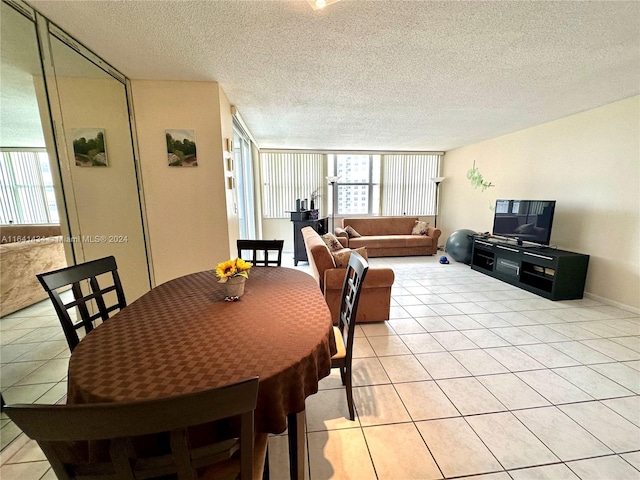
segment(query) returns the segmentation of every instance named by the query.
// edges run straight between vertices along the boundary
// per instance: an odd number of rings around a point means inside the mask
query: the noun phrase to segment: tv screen
[[[520,245],[524,242],[528,242],[549,245],[556,201],[522,200],[497,200],[494,214],[493,235],[515,239]]]

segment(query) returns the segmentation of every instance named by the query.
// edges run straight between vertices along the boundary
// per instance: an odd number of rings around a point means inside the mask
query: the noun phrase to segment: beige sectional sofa
[[[60,225],[9,225],[0,227],[0,316],[7,315],[49,297],[36,278],[36,274],[68,266],[67,265],[61,233]]]
[[[342,218],[342,227],[335,228],[335,234],[344,246],[355,249],[366,245],[368,257],[426,255],[437,254],[438,240],[441,234],[440,228],[427,227],[427,235],[413,235],[412,231],[419,217],[368,217],[366,218]],[[357,238],[350,236],[344,228],[351,226],[361,237]]]
[[[346,268],[337,268],[332,254],[320,235],[312,227],[305,227],[301,229],[312,274],[318,283],[332,314],[333,322],[337,324],[342,290]],[[395,277],[392,268],[370,267],[362,287],[356,322],[374,322],[388,320],[390,310],[391,290]]]

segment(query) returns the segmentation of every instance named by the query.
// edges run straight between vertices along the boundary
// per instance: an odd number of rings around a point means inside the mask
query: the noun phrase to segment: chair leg
[[[351,370],[347,366],[346,370],[345,375],[346,380],[345,387],[350,418],[351,421],[355,420],[354,404],[353,402],[352,385]]]
[[[343,386],[344,385],[346,385],[346,371],[345,373],[346,367],[339,367],[340,374]]]

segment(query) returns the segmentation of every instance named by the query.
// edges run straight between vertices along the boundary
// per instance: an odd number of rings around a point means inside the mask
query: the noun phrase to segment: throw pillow
[[[331,252],[336,251],[341,249],[344,248],[335,235],[331,233],[328,233],[321,236],[321,237]]]
[[[361,236],[354,228],[349,225],[345,227],[345,231],[347,232],[350,238],[360,238]]]
[[[345,249],[342,251],[336,252],[332,252],[336,266],[336,268],[347,268],[348,264],[351,254],[354,251],[361,255],[365,260],[368,260],[368,256],[367,254],[366,247],[361,247],[354,250],[349,249]]]
[[[428,223],[422,221],[416,220],[415,224],[411,233],[413,235],[427,235],[428,227]]]

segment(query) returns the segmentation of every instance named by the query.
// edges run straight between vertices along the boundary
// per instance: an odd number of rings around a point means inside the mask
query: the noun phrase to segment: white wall
[[[127,301],[131,302],[149,290],[150,286],[143,233],[126,98],[124,85],[110,77],[105,79],[74,77],[56,77],[63,122],[67,156],[60,158],[60,162],[71,235],[75,242],[70,244],[75,250],[77,264],[109,255],[115,256]],[[74,129],[92,127],[104,129],[105,146],[108,159],[108,167],[81,167],[75,165],[72,142]],[[79,241],[83,237],[93,237],[95,242]]]
[[[438,222],[445,240],[452,231],[463,228],[479,231],[491,231],[493,213],[490,208],[497,198],[512,198],[557,200],[551,243],[559,248],[591,255],[585,292],[636,309],[640,309],[640,96],[631,98],[518,132],[447,152],[443,162],[443,175],[446,179],[441,186],[441,207]],[[465,174],[472,166],[474,161],[485,179],[497,185],[483,192],[472,187]]]
[[[214,268],[216,264],[230,258],[230,230],[228,222],[227,194],[223,156],[223,141],[221,119],[221,99],[219,85],[213,82],[151,81],[133,80],[132,85],[133,97],[152,258],[156,285],[182,275]],[[195,129],[198,167],[168,167],[165,134],[166,129]],[[228,130],[228,123],[225,119],[225,135]]]
[[[235,169],[237,164],[234,160],[233,165],[233,170],[229,171],[226,161],[224,162],[225,176],[225,192],[226,210],[230,253],[229,258],[237,256],[237,246],[236,241],[239,237],[239,225],[237,201],[237,181]],[[231,106],[223,90],[219,86],[220,111],[221,133],[221,138],[223,150],[222,154],[224,158],[224,150],[226,150],[226,143],[227,139],[233,140],[234,136],[233,125],[233,120],[231,112]],[[233,188],[229,188],[228,177],[233,178]],[[224,258],[219,261],[225,261],[228,258]]]

